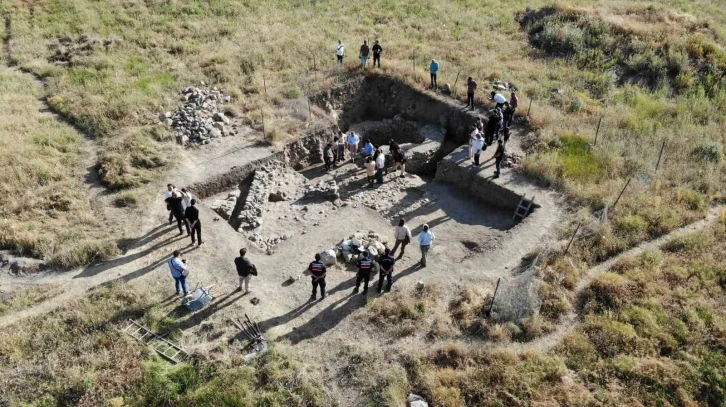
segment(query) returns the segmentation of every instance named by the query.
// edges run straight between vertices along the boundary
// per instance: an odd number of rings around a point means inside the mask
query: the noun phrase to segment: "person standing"
[[[183,223],[186,229],[188,235],[191,233],[188,225],[185,220],[181,192],[175,189],[168,201],[174,216],[177,220],[178,227],[179,231],[179,235],[183,235],[182,225]]]
[[[377,149],[374,156],[375,157],[376,179],[377,184],[383,184],[384,180],[383,174],[385,169],[385,157],[383,153],[378,149]]]
[[[182,205],[184,212],[190,205],[191,207],[191,202],[194,198],[194,197],[186,188],[182,188],[181,190],[182,200]]]
[[[398,162],[398,166],[397,166],[400,171],[400,173],[399,177],[401,178],[405,178],[405,168],[407,160],[407,153],[399,146],[397,150],[396,151],[396,159]]]
[[[420,261],[422,267],[426,267],[427,261],[427,254],[430,248],[434,241],[435,237],[432,231],[429,230],[429,226],[425,223],[423,226],[423,231],[419,234],[418,238],[418,242],[420,247],[422,257]]]
[[[339,160],[338,145],[339,137],[335,136],[332,143],[333,159],[333,166],[337,166],[338,160]]]
[[[363,149],[363,156],[364,160],[368,157],[372,156],[375,150],[374,146],[373,145],[370,140],[366,139]]]
[[[494,141],[496,135],[498,135],[500,124],[501,126],[501,117],[496,113],[489,117],[486,126],[485,133],[485,137],[484,135],[486,145],[491,145]],[[485,145],[484,151],[486,149]]]
[[[374,184],[375,174],[376,172],[375,167],[375,163],[372,158],[373,157],[368,157],[365,162],[364,165],[366,172],[368,183],[368,187],[372,187]]]
[[[362,252],[357,264],[358,270],[356,277],[356,286],[352,294],[357,294],[359,291],[360,283],[364,281],[364,286],[363,290],[362,295],[366,295],[367,293],[369,283],[370,275],[373,269],[373,262],[368,256],[368,251]]]
[[[394,256],[397,249],[401,245],[401,251],[397,259],[401,259],[403,257],[406,245],[410,243],[412,237],[410,229],[405,224],[405,220],[400,218],[398,226],[395,229],[394,233],[394,237],[396,241],[392,250],[391,251],[391,256]]]
[[[510,126],[519,104],[519,98],[517,97],[515,92],[511,92],[511,96],[509,104],[511,109],[511,115],[510,115],[508,123],[506,123],[506,127],[510,127]]]
[[[180,295],[180,290],[184,291],[182,292],[185,297],[188,293],[186,282],[186,278],[189,272],[187,267],[186,260],[180,258],[180,254],[179,250],[175,250],[172,257],[167,261],[170,271],[171,275],[175,282],[176,295]]]
[[[176,189],[173,184],[167,184],[167,189],[164,194],[164,201],[166,202],[167,210],[169,211],[169,215],[168,219],[169,225],[172,225],[174,217],[174,212],[171,205],[170,200],[172,198],[173,194],[176,190]]]
[[[432,89],[436,89],[438,88],[437,83],[437,76],[439,68],[439,63],[434,59],[433,58],[430,65],[430,69],[431,87]]]
[[[374,46],[372,47],[373,55],[373,66],[376,67],[376,63],[378,68],[380,68],[380,61],[383,50],[378,40],[375,40]]]
[[[341,131],[340,134],[338,138],[337,147],[336,145],[338,153],[337,158],[337,162],[341,163],[343,162],[345,158],[346,140],[345,136]]]
[[[484,141],[480,134],[477,134],[476,138],[473,143],[472,150],[473,150],[474,164],[476,167],[480,166],[480,157],[482,150],[484,146]]]
[[[391,163],[392,163],[391,167],[393,172],[395,173],[398,163],[397,158],[398,160],[397,153],[399,147],[398,144],[393,139],[389,139],[389,154],[391,158]],[[389,170],[387,167],[384,173],[384,174],[388,174]]]
[[[251,261],[250,259],[245,256],[247,252],[246,248],[242,248],[239,252],[240,256],[234,260],[236,268],[239,278],[239,286],[238,291],[242,290],[244,285],[244,290],[245,294],[250,292],[249,289],[249,284],[252,276],[257,276],[258,272],[255,265]]]
[[[358,136],[353,132],[351,131],[346,140],[348,148],[351,154],[351,159],[355,161],[355,157],[357,153],[359,141],[360,141]]]
[[[467,82],[467,107],[470,107],[473,111],[474,107],[474,95],[477,88],[477,84],[475,80],[474,81],[472,77],[468,77]]]
[[[325,289],[326,285],[325,279],[327,270],[325,265],[321,261],[321,256],[319,253],[315,255],[315,260],[309,264],[308,270],[310,271],[312,280],[312,293],[311,300],[315,300],[317,297],[317,289],[319,285],[322,299],[326,297]]]
[[[326,173],[327,172],[329,172],[332,165],[333,165],[334,161],[334,156],[332,148],[332,143],[329,142],[325,147],[323,151],[323,155],[325,166]]]
[[[336,54],[337,60],[339,64],[343,64],[343,60],[345,53],[345,48],[341,40],[339,40],[337,46],[336,50]]]
[[[470,134],[469,145],[468,159],[472,159],[475,153],[474,144],[477,139],[480,135],[480,131],[477,127],[476,123],[475,123],[471,125],[472,130]]]
[[[370,50],[368,44],[367,46],[367,41],[364,41],[363,45],[360,47],[360,51],[359,55],[361,63],[361,67],[365,69],[369,55]]]
[[[480,133],[484,130],[484,124],[481,117],[477,117],[477,119],[475,123],[476,128],[478,129]]]
[[[514,113],[509,102],[505,102],[502,109],[503,120],[502,123],[502,128],[508,128],[511,123],[512,119],[512,116]]]
[[[390,249],[385,248],[383,256],[379,258],[378,262],[380,267],[379,273],[378,292],[380,293],[382,291],[384,279],[387,279],[386,291],[390,292],[392,285],[392,276],[395,260],[390,253]]]
[[[498,145],[494,156],[495,160],[495,168],[494,178],[498,178],[501,173],[501,164],[505,156],[505,148],[502,138],[497,141]]]
[[[196,201],[195,199],[191,199],[190,206],[186,208],[184,216],[187,223],[187,227],[191,230],[190,234],[192,242],[192,245],[196,243],[195,238],[195,230],[198,242],[198,246],[201,246],[203,243],[201,235],[202,231],[201,222],[199,218],[199,210],[195,207]]]
[[[489,99],[490,101],[494,101],[496,105],[495,104],[495,109],[501,108],[506,101],[506,98],[500,94],[494,91],[491,92],[491,96]]]

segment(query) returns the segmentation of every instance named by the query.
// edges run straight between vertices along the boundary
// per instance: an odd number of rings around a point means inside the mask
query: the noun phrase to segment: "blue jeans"
[[[376,182],[379,184],[383,184],[383,168],[379,168],[376,172]]]
[[[189,294],[188,293],[186,282],[186,278],[185,276],[182,276],[178,277],[174,277],[175,283],[176,293],[179,294],[180,290],[180,285],[183,292],[184,296],[185,295]]]
[[[361,63],[361,67],[365,67],[366,66],[368,57],[366,56],[362,56],[360,57]]]

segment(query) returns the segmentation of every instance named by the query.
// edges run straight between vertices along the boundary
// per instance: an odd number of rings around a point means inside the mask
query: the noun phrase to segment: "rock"
[[[260,299],[256,297],[255,297],[250,300],[250,303],[254,305],[258,305],[260,303]]]
[[[452,88],[450,84],[448,83],[444,84],[444,85],[442,89],[442,92],[446,94],[451,94],[452,92]]]
[[[210,208],[216,213],[222,217],[223,219],[228,220],[231,218],[232,211],[234,210],[236,203],[235,201],[225,200],[215,200],[212,204]]]
[[[328,249],[323,251],[320,253],[321,258],[321,262],[322,262],[327,266],[331,266],[335,264],[337,260],[336,252],[332,249]]]
[[[217,138],[222,137],[222,133],[219,129],[215,128],[209,132],[209,136],[212,138]]]
[[[287,282],[291,284],[299,280],[300,279],[300,275],[289,275],[286,281]]]
[[[425,283],[421,281],[417,281],[415,286],[417,290],[421,290],[425,288]]]
[[[335,207],[339,207],[343,206],[343,201],[341,199],[338,199],[334,200],[333,204]]]
[[[408,407],[428,407],[428,404],[423,397],[410,393],[407,399],[407,403]]]
[[[269,194],[268,198],[269,202],[279,202],[287,200],[286,194],[285,193],[280,191],[276,191]]]
[[[225,124],[229,124],[230,121],[229,120],[223,113],[218,113],[220,112],[213,114],[213,120],[217,122],[221,122]]]
[[[224,131],[224,124],[220,122],[215,122],[213,125],[213,127],[221,131]]]

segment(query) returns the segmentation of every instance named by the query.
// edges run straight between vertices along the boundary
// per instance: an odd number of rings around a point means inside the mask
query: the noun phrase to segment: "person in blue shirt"
[[[425,223],[423,226],[423,231],[419,234],[418,239],[422,255],[420,263],[422,267],[426,267],[427,254],[435,238],[433,232],[429,230],[429,226]]]
[[[431,88],[436,89],[437,89],[437,75],[439,67],[439,63],[434,59],[433,58],[430,65],[431,87]]]
[[[180,258],[180,254],[179,250],[175,250],[172,257],[168,260],[168,264],[170,271],[171,275],[175,281],[176,294],[179,295],[180,291],[180,285],[184,295],[185,297],[188,293],[186,282],[186,276],[188,273],[186,264],[186,260]]]
[[[363,150],[363,156],[364,160],[368,157],[372,156],[375,150],[373,144],[369,141],[371,140],[366,140]]]

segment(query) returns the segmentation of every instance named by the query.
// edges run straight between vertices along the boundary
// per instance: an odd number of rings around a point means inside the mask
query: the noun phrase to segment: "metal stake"
[[[264,119],[264,113],[262,107],[260,107],[260,108],[262,123],[263,139],[266,140],[266,133]]]
[[[460,69],[457,74],[456,79],[454,85],[452,89],[452,92],[455,96],[456,92],[456,84],[458,83],[458,79],[461,71]]]
[[[527,117],[531,116],[530,115],[530,112],[533,100],[534,99],[530,99],[530,101],[527,113]]]
[[[567,245],[565,250],[563,254],[567,254],[568,251],[574,239],[582,224],[582,222],[579,222],[570,240]]]
[[[593,145],[594,147],[597,143],[597,141],[601,124],[602,120],[602,117],[601,117],[598,122],[597,128],[596,131],[595,139]]]
[[[501,278],[498,278],[494,293],[491,301],[487,310],[485,310],[485,316],[489,317],[491,313],[496,296],[496,295],[498,291],[498,286],[499,288]]]
[[[629,178],[617,198],[613,204],[609,209],[609,210],[613,210],[616,205],[628,186],[632,179],[633,178]]]
[[[664,139],[659,154],[658,160],[655,168],[655,172],[657,172],[659,168],[664,150],[664,149],[666,142]]]

